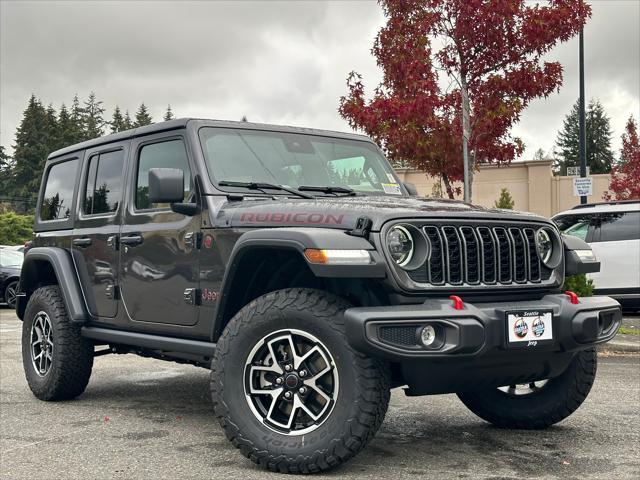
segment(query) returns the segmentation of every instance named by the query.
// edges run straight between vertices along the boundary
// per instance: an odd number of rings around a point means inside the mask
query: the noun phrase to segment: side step
[[[160,351],[181,353],[209,357],[213,357],[215,350],[215,343],[145,334],[134,332],[92,327],[82,327],[81,332],[82,336],[88,338],[106,343],[133,346]]]

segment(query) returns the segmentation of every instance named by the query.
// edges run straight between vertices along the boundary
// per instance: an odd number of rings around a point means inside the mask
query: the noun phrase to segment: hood
[[[366,196],[351,197],[321,197],[314,199],[281,198],[264,200],[263,197],[246,197],[241,201],[225,201],[219,205],[220,197],[208,197],[210,210],[215,213],[213,225],[220,228],[227,227],[243,228],[248,227],[273,227],[298,226],[349,229],[354,228],[359,217],[369,217],[373,222],[373,231],[378,231],[386,221],[401,218],[467,218],[493,220],[530,220],[547,221],[542,217],[530,213],[482,207],[454,200],[421,198],[415,197]]]

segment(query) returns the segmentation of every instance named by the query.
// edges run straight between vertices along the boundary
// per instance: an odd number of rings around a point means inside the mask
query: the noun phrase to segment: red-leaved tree
[[[339,113],[355,128],[364,130],[384,147],[391,159],[404,161],[442,179],[449,197],[455,196],[452,182],[463,179],[463,150],[468,150],[470,179],[478,163],[506,164],[524,152],[524,143],[509,132],[531,100],[547,96],[559,88],[562,82],[562,66],[557,62],[541,62],[541,57],[559,42],[567,40],[577,33],[590,15],[590,7],[582,0],[552,0],[546,5],[530,4],[521,0],[380,0],[388,22],[379,32],[372,50],[384,75],[371,100],[366,99],[361,75],[352,71],[347,80],[349,94],[340,98]]]
[[[608,201],[615,200],[623,200],[640,199],[640,146],[637,128],[637,124],[632,115],[628,120],[625,128],[625,132],[622,136],[622,146],[620,160],[617,164],[613,166],[611,174],[611,179],[609,187],[610,191],[605,192],[603,198]]]

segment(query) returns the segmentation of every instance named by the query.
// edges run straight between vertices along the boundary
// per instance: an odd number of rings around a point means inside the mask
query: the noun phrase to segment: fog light
[[[436,332],[433,326],[427,325],[422,329],[421,334],[421,340],[424,346],[431,346],[436,339]]]

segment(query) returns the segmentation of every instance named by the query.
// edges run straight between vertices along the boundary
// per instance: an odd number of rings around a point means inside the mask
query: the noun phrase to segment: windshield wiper
[[[267,193],[263,190],[267,189],[284,191],[306,199],[313,199],[314,197],[292,188],[289,188],[282,185],[273,184],[269,183],[257,182],[246,182],[224,181],[225,180],[218,182],[218,185],[221,186],[238,187],[245,188],[252,190],[258,190],[264,193]]]
[[[338,194],[342,193],[350,196],[354,196],[358,194],[352,189],[347,187],[333,186],[300,186],[297,190],[304,191],[313,191],[325,193],[330,194]]]

